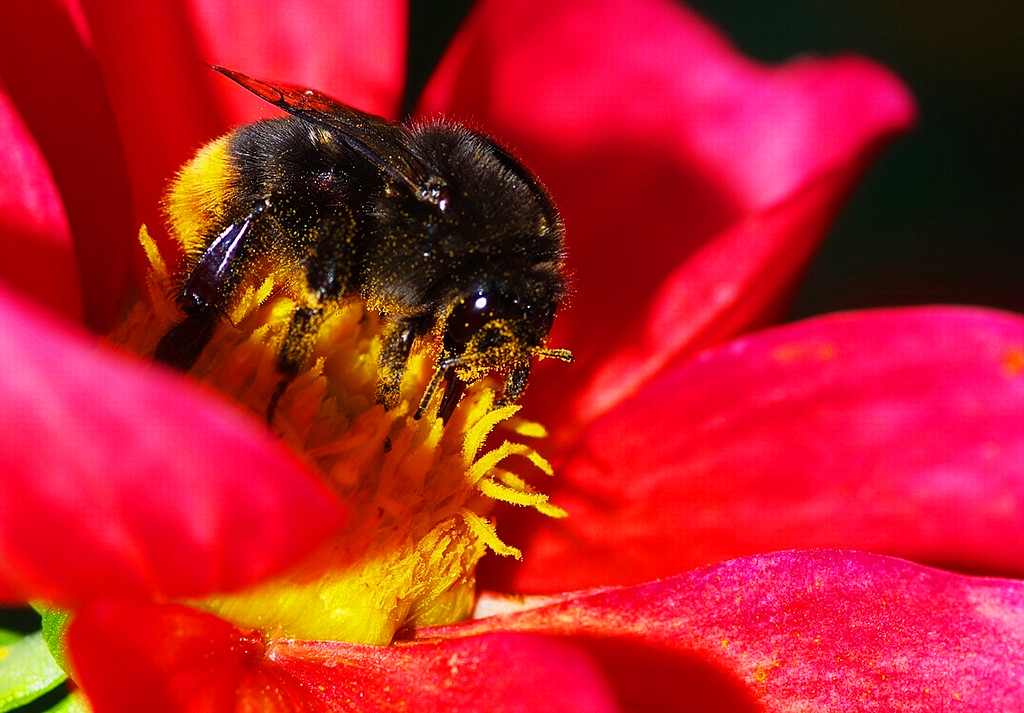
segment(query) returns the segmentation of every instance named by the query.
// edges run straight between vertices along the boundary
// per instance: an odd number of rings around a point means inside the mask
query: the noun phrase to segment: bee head
[[[565,349],[548,349],[543,346],[553,321],[555,310],[562,295],[563,281],[557,273],[539,269],[522,276],[512,285],[494,281],[477,283],[454,300],[444,322],[442,358],[421,403],[418,414],[422,414],[442,378],[449,380],[438,413],[444,421],[449,417],[465,385],[496,371],[506,375],[505,388],[499,403],[514,403],[526,388],[532,358],[555,358],[571,363],[571,354]]]
[[[493,370],[505,371],[528,361],[542,346],[552,326],[556,308],[561,297],[562,280],[559,275],[541,268],[534,268],[507,279],[493,277],[476,281],[452,300],[450,309],[444,320],[443,348],[445,357],[458,359],[462,362],[457,369],[468,377],[471,370],[481,372]]]

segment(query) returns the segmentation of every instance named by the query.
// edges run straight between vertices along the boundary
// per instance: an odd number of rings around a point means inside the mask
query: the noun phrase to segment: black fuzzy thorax
[[[488,138],[457,124],[441,121],[411,125],[394,125],[394,138],[442,184],[448,202],[442,207],[419,196],[407,185],[391,178],[318,126],[295,117],[259,121],[236,130],[230,146],[238,181],[238,194],[270,202],[266,217],[254,232],[254,254],[277,256],[283,264],[303,266],[310,289],[326,297],[360,296],[389,306],[402,316],[431,315],[439,319],[444,308],[482,288],[514,295],[529,283],[532,301],[552,310],[566,290],[559,268],[563,257],[563,231],[558,213],[543,187],[515,158]],[[230,214],[229,222],[243,217]]]
[[[448,202],[444,211],[405,192],[376,195],[370,208],[377,237],[369,251],[365,272],[371,291],[385,294],[399,302],[437,309],[476,293],[480,287],[500,292],[517,293],[522,285],[538,278],[551,283],[538,298],[556,303],[564,294],[564,280],[556,270],[563,258],[563,232],[560,218],[545,190],[517,160],[488,138],[451,122],[436,121],[413,125],[408,129],[410,150],[443,182]]]

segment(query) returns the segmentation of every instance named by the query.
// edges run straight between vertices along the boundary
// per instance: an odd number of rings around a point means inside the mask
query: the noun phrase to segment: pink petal
[[[994,312],[951,308],[923,308],[845,314],[805,321],[738,340],[667,370],[634,397],[591,425],[556,467],[559,488],[553,500],[571,514],[566,520],[538,522],[529,537],[502,519],[502,535],[527,551],[513,583],[501,581],[497,587],[519,591],[552,591],[615,583],[636,583],[737,556],[787,548],[846,547],[881,552],[976,571],[1024,573],[1024,426],[1024,318]]]
[[[565,216],[576,289],[551,341],[574,350],[578,360],[572,369],[540,369],[529,399],[538,413],[550,413],[582,386],[607,355],[622,349],[646,350],[660,338],[651,325],[668,310],[693,309],[695,305],[653,302],[655,291],[669,279],[679,282],[700,279],[694,291],[718,294],[718,308],[730,314],[679,326],[683,339],[666,332],[654,351],[675,353],[709,334],[730,336],[774,307],[808,257],[849,188],[885,138],[909,125],[915,109],[904,87],[888,71],[859,58],[803,58],[777,68],[765,68],[742,57],[702,20],[670,0],[585,0],[479,3],[453,44],[425,93],[421,109],[467,116],[515,148],[550,187]],[[757,286],[746,276],[762,272],[768,254],[779,260],[780,273],[752,295],[725,295],[728,288]],[[769,217],[767,231],[750,228],[791,199],[797,205],[784,221]],[[683,264],[700,251],[701,264],[692,275],[682,275]],[[726,229],[743,224],[744,245]],[[666,286],[658,299],[664,301],[678,292]],[[707,246],[722,233],[726,246]],[[643,335],[634,328],[644,319],[649,326]]]
[[[721,564],[649,584],[579,595],[536,610],[420,632],[423,637],[474,637],[498,630],[561,636],[588,649],[607,674],[623,709],[650,711],[835,711],[882,712],[897,711],[1007,711],[1024,709],[1024,682],[1019,673],[1024,660],[1024,582],[964,577],[881,556],[852,552],[823,551],[774,553]]]
[[[564,711],[615,712],[608,686],[590,658],[573,644],[527,635],[489,634],[471,639],[382,647],[373,647],[331,642],[263,642],[262,638],[240,632],[213,616],[183,607],[103,602],[88,606],[77,616],[68,636],[77,677],[98,713],[149,711],[183,712],[249,710],[270,711],[424,711]]]
[[[7,7],[0,29],[0,76],[45,160],[62,201],[74,244],[84,298],[85,323],[101,332],[108,328],[122,298],[128,276],[128,254],[137,241],[138,226],[132,220],[130,197],[121,143],[96,61],[82,29],[61,0],[44,0],[28,3],[15,3]],[[44,249],[37,254],[30,275],[50,270],[50,253]]]
[[[74,333],[4,292],[0,293],[0,422],[4,436],[0,467],[0,601],[48,600],[66,606],[101,596],[189,597],[241,587],[288,565],[337,529],[344,520],[340,505],[263,427],[178,377],[100,348],[91,338]]]
[[[66,217],[51,175],[43,157],[6,93],[0,88],[0,144],[5,159],[0,162],[0,279],[67,318],[80,322],[82,315],[81,295],[79,277]]]

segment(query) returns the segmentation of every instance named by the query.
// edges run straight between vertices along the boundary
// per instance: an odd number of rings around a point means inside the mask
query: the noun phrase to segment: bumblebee
[[[438,339],[437,366],[414,417],[421,418],[442,381],[444,386],[437,414],[446,423],[468,383],[496,371],[506,379],[499,403],[516,402],[525,391],[533,358],[573,359],[568,351],[544,346],[556,312],[566,293],[563,222],[548,192],[528,169],[492,139],[463,125],[443,119],[398,123],[344,105],[314,90],[258,80],[218,66],[216,70],[289,115],[245,125],[203,147],[175,178],[166,200],[170,231],[186,252],[186,266],[176,298],[184,317],[160,339],[154,359],[188,372],[210,340],[248,276],[282,274],[297,303],[274,362],[281,378],[266,411],[270,422],[277,402],[309,357],[319,329],[331,311],[350,300],[361,299],[384,323],[376,399],[388,409],[397,405],[409,354],[425,340]]]

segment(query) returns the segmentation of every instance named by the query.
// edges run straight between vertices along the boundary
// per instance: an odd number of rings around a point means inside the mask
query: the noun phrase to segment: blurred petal
[[[703,292],[734,284],[734,274],[761,272],[766,252],[784,256],[772,293],[744,299],[743,318],[753,320],[774,305],[805,262],[852,183],[885,138],[908,126],[914,116],[913,102],[895,76],[865,60],[846,56],[829,60],[805,57],[778,68],[764,68],[739,55],[716,31],[679,4],[665,0],[583,0],[506,3],[494,0],[480,3],[456,39],[425,93],[422,109],[468,116],[517,150],[550,187],[565,216],[575,288],[570,308],[557,320],[552,342],[573,349],[578,359],[572,370],[541,368],[529,399],[539,413],[560,410],[566,394],[579,389],[607,354],[641,339],[636,329],[645,313],[662,314],[667,305],[651,303],[654,292],[690,257],[729,226],[751,222],[802,191],[822,173],[832,178],[812,191],[816,202],[800,206],[810,220],[801,225],[798,212],[779,233],[742,228],[758,247],[748,251],[728,245],[699,269]],[[712,320],[734,333],[745,326],[729,299],[720,308],[732,312],[731,319]]]
[[[964,577],[881,556],[853,552],[825,551],[776,553],[721,564],[649,584],[579,595],[536,610],[420,632],[423,637],[473,637],[500,630],[561,636],[588,649],[603,668],[624,709],[650,711],[762,711],[766,713],[805,711],[1007,711],[1024,709],[1024,681],[1019,674],[1024,658],[1024,582]]]
[[[0,85],[0,144],[5,159],[0,162],[0,279],[68,319],[80,321],[82,317],[82,299],[74,250],[64,210],[45,161],[9,98]]]
[[[663,370],[666,365],[715,344],[758,324],[789,288],[838,210],[846,191],[839,188],[851,185],[860,169],[844,168],[820,175],[778,205],[745,217],[701,247],[666,279],[654,297],[643,331],[615,353],[606,355],[583,390],[574,396],[568,435],[630,397]],[[564,389],[550,396],[564,398]]]
[[[344,102],[371,112],[397,118],[403,90],[406,57],[408,9],[406,0],[344,0],[327,3],[303,3],[272,1],[249,3],[241,14],[233,3],[222,0],[191,0],[190,5],[201,53],[206,61],[237,69],[248,75],[270,80],[284,81],[318,89]],[[231,123],[253,120],[268,113],[266,105],[227,81],[218,81],[218,94],[229,108]]]
[[[0,291],[0,423],[6,440],[0,456],[0,602],[42,599],[66,606],[100,596],[187,597],[240,587],[287,566],[339,527],[343,518],[339,505],[267,431],[210,395],[197,391],[182,378],[144,367],[99,347],[89,338],[73,333]]]
[[[200,0],[184,3],[168,0],[129,4],[108,0],[81,0],[125,144],[139,220],[152,226],[162,223],[158,204],[177,169],[204,143],[227,131],[231,125],[277,113],[204,65],[222,63],[249,74],[263,78],[307,84],[369,109],[393,111],[401,94],[405,43],[404,4],[393,0],[372,7],[373,21],[364,18],[371,8],[354,0],[338,3],[251,2],[243,8],[233,3]],[[318,38],[326,44],[316,47]]]
[[[84,298],[85,323],[100,332],[108,329],[123,296],[128,274],[128,254],[136,242],[137,228],[132,219],[132,208],[122,146],[100,72],[82,29],[61,0],[40,0],[36,2],[7,4],[0,28],[0,76],[47,163],[63,204],[74,243]],[[49,252],[42,250],[31,273],[46,269]]]
[[[96,713],[133,713],[138,710],[199,713],[240,710],[279,711],[361,711],[368,713],[408,709],[425,713],[455,711],[572,711],[600,713],[616,711],[606,682],[588,655],[572,644],[523,634],[489,634],[471,639],[382,647],[326,642],[279,641],[266,644],[260,636],[248,636],[213,616],[183,607],[104,602],[86,607],[76,618],[68,636],[78,680],[92,700]]]
[[[187,4],[166,0],[138,3],[110,2],[106,0],[80,0],[90,30],[93,47],[124,145],[135,208],[133,239],[141,222],[153,227],[162,224],[159,202],[176,171],[201,145],[224,131],[227,125],[212,89],[215,74],[201,63]]]
[[[503,536],[524,547],[525,558],[513,584],[501,581],[499,588],[517,591],[555,591],[604,584],[639,582],[736,556],[788,548],[845,547],[875,551],[976,571],[1024,573],[1024,426],[1024,318],[994,312],[951,308],[922,308],[845,314],[805,321],[738,340],[666,371],[631,399],[593,424],[557,467],[559,487],[553,501],[571,513],[566,520],[541,522],[525,543],[503,521]]]

